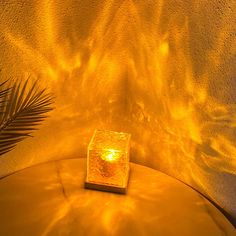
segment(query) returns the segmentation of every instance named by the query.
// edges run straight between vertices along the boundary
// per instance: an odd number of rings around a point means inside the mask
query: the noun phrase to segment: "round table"
[[[139,165],[131,163],[131,172],[127,194],[123,195],[86,189],[84,187],[86,164],[85,159],[70,159],[51,162],[31,167],[4,178],[0,180],[0,236],[47,236],[51,235],[74,236],[92,235],[104,236],[108,235],[133,236],[143,236],[147,235],[156,236],[195,236],[209,236],[236,235],[236,231],[219,210],[215,207],[201,195],[186,185],[158,171]]]

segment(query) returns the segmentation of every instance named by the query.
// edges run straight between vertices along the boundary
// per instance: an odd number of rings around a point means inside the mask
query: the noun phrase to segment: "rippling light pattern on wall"
[[[26,3],[19,1],[2,1],[1,6],[1,15],[0,72],[2,78],[31,74],[40,78],[42,82],[50,86],[57,98],[56,110],[52,119],[40,131],[34,140],[29,140],[0,163],[2,175],[35,163],[51,159],[76,156],[79,152],[82,156],[86,154],[86,146],[95,128],[103,129],[118,130],[132,134],[131,152],[131,160],[159,169],[193,186],[212,198],[223,207],[236,216],[236,206],[232,204],[235,193],[236,158],[236,102],[235,88],[236,18],[236,1],[186,1],[182,0],[138,1],[131,0],[75,1],[53,1],[39,0]],[[17,165],[8,165],[12,157]]]

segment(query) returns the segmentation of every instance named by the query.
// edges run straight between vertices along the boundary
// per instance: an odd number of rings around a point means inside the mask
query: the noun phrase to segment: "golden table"
[[[146,167],[131,163],[131,174],[127,194],[123,195],[84,189],[85,170],[86,164],[85,159],[70,159],[51,162],[28,168],[0,180],[0,236],[47,236],[51,235],[74,236],[95,236],[117,235],[124,236],[143,236],[147,235],[154,236],[205,236],[236,235],[236,231],[219,210],[202,196],[184,184],[160,172]]]

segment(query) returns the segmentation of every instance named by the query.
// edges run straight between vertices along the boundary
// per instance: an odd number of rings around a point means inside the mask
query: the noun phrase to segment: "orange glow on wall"
[[[5,1],[1,4],[0,71],[1,78],[17,78],[22,75],[38,77],[42,86],[48,86],[55,95],[55,108],[50,118],[39,130],[35,139],[28,140],[0,161],[0,177],[12,172],[42,162],[56,159],[86,156],[87,145],[94,129],[120,130],[132,134],[131,146],[132,150],[131,161],[154,168],[181,180],[208,196],[225,209],[236,216],[236,211],[233,207],[235,201],[236,149],[236,125],[235,60],[236,44],[235,1],[162,0],[139,1],[125,0],[80,1],[62,0],[55,1],[41,0],[22,5],[19,1]],[[110,154],[103,159],[113,159],[114,155]]]
[[[126,192],[129,174],[129,160],[130,138],[130,134],[118,132],[110,131],[95,130],[94,134],[88,147],[87,164],[87,173],[85,187],[95,189],[115,192],[122,193]]]

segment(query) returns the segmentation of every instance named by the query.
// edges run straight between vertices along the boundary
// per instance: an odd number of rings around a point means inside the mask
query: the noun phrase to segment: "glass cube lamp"
[[[92,138],[88,147],[87,162],[87,174],[85,183],[85,187],[87,188],[100,190],[120,193],[124,193],[126,192],[129,175],[129,161],[130,139],[131,135],[127,133],[108,131],[96,130],[94,133]]]

